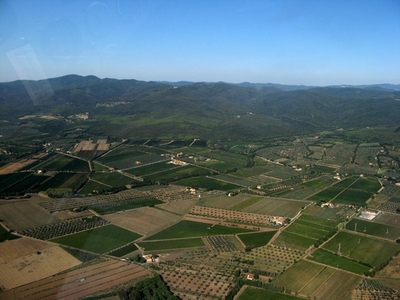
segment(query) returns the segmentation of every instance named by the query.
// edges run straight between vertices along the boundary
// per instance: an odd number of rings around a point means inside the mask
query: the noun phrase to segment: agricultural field
[[[170,163],[170,159],[166,161],[158,162],[136,167],[129,169],[128,169],[124,171],[128,173],[137,176],[144,176],[154,174],[179,167],[179,166]]]
[[[185,186],[197,188],[208,189],[218,190],[225,191],[231,191],[239,189],[244,187],[238,185],[214,179],[211,177],[190,177],[192,178],[183,179],[179,181],[175,182],[175,184]]]
[[[240,295],[238,299],[239,300],[262,300],[266,299],[273,300],[291,300],[302,299],[295,296],[288,295],[276,293],[268,290],[263,289],[250,286],[246,286],[245,290]]]
[[[2,192],[8,188],[12,187],[12,186],[28,177],[31,173],[27,173],[23,172],[25,173],[15,173],[0,175],[0,192]]]
[[[138,265],[112,259],[108,259],[69,272],[60,274],[36,282],[13,289],[14,299],[20,299],[24,298],[28,299],[37,300],[52,298],[67,298],[80,299],[101,291],[106,291],[116,286],[120,286],[129,282],[136,281],[141,278],[151,277],[152,273],[143,267]]]
[[[0,243],[8,240],[12,240],[15,239],[20,238],[20,237],[11,233],[0,224]]]
[[[398,227],[385,225],[374,222],[358,219],[353,219],[346,224],[346,230],[353,231],[369,235],[380,237],[386,239],[392,240],[393,242],[400,237],[400,228]]]
[[[241,193],[232,197],[229,196],[223,193],[215,195],[203,196],[198,200],[197,205],[202,206],[212,207],[219,208],[227,209],[234,206],[239,204],[246,200],[253,197],[252,195],[248,195]]]
[[[27,200],[23,201],[0,205],[0,219],[3,220],[3,224],[7,226],[8,228],[16,231],[31,228],[33,228],[48,224],[57,223],[61,221],[58,218],[34,204]],[[14,216],[20,216],[17,218]]]
[[[292,218],[300,211],[310,203],[306,201],[301,201],[284,199],[278,198],[269,197],[265,197],[260,200],[240,210],[242,211],[252,213],[257,213],[262,214],[273,215],[285,217]]]
[[[60,154],[52,157],[44,162],[40,164],[35,167],[36,170],[50,171],[78,172],[88,172],[90,171],[88,162],[87,161]]]
[[[3,192],[7,194],[11,193],[32,192],[36,190],[37,190],[38,186],[49,178],[48,176],[38,175],[34,173],[32,173],[21,181],[18,182],[7,188],[2,191]]]
[[[365,235],[355,234],[345,231],[341,231],[332,239],[323,245],[323,249],[329,250],[334,253],[338,252],[340,243],[340,251],[344,257],[345,256],[353,260],[363,262],[361,263],[367,264],[373,267],[378,267],[399,251],[400,251],[400,245],[379,239],[371,238]]]
[[[110,222],[114,224],[133,231],[146,236],[162,230],[170,226],[179,222],[182,217],[174,213],[150,207],[143,207],[137,209],[105,215],[104,218]]]
[[[204,176],[211,175],[213,172],[207,169],[206,169],[191,165],[185,165],[187,166],[182,166],[169,170],[150,175],[145,177],[147,179],[157,181],[168,181],[168,182],[180,180],[180,179],[192,176]]]
[[[86,195],[99,193],[99,192],[107,190],[111,188],[112,187],[107,184],[103,184],[89,179],[87,183],[85,184],[83,188],[79,190],[78,194],[81,195]]]
[[[203,236],[220,235],[225,235],[241,233],[246,232],[250,232],[250,230],[243,229],[239,228],[233,228],[224,226],[207,224],[208,223],[201,223],[184,220],[160,232],[145,239],[146,240],[160,240],[176,238],[195,237]]]
[[[96,181],[102,184],[113,187],[121,187],[136,181],[136,180],[126,176],[119,172],[100,172],[102,173],[95,172],[89,177],[94,181]]]
[[[104,253],[128,243],[137,239],[141,236],[136,233],[122,228],[114,225],[109,225],[94,229],[93,229],[70,235],[50,240],[53,242],[80,249],[97,253]]]
[[[192,248],[205,247],[205,245],[202,239],[200,238],[190,238],[186,239],[174,239],[159,241],[138,242],[137,244],[145,251],[151,251],[146,253],[152,253],[152,251],[170,250],[184,248]]]
[[[274,244],[288,247],[296,249],[305,250],[307,249],[320,239],[328,235],[335,227],[337,223],[305,215],[301,215],[298,219],[289,225],[278,237],[274,242]]]
[[[156,162],[158,161],[165,160],[165,157],[161,156],[161,154],[152,152],[152,148],[136,146],[123,145],[110,151],[98,159],[97,160],[104,165],[123,170],[126,169],[132,168],[139,165],[143,165]],[[158,150],[154,152],[159,152]]]
[[[272,238],[276,233],[278,231],[269,231],[265,232],[252,233],[244,234],[239,234],[237,235],[238,237],[246,247],[250,248],[255,248],[263,246],[267,244]]]
[[[0,285],[3,289],[7,290],[48,277],[75,266],[82,264],[79,260],[69,254],[58,246],[50,245],[48,247],[34,252],[1,262],[0,265],[2,272],[0,272]],[[7,242],[7,244],[13,242],[17,242],[22,239]],[[3,249],[4,252],[8,250]]]
[[[321,249],[318,249],[309,255],[307,259],[327,265],[357,274],[362,275],[370,270],[371,268],[349,259],[343,256]]]
[[[88,176],[88,173],[73,173],[67,172],[69,173],[57,173],[52,177],[47,180],[36,189],[36,190],[41,191],[46,191],[47,189],[54,188],[69,188],[73,190],[77,189],[84,181]]]
[[[307,298],[317,297],[315,299],[330,299],[334,300],[339,299],[349,299],[352,291],[362,279],[362,277],[328,267],[308,261],[300,260],[275,280],[272,281],[272,284],[278,286],[283,287],[297,293],[300,296]],[[340,285],[336,284],[340,281]]]
[[[156,205],[164,203],[164,202],[154,198],[147,198],[142,199],[134,199],[130,201],[123,202],[111,203],[99,205],[96,205],[89,207],[101,215],[109,214],[121,211],[129,210],[147,206],[152,207]]]

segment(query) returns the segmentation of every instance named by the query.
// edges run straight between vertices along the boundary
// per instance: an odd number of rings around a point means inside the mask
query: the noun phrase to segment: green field
[[[320,188],[326,185],[326,183],[318,179],[314,179],[316,180],[313,180],[302,183],[303,186],[315,188]]]
[[[14,173],[2,175],[0,175],[0,191],[2,191],[19,181],[20,181],[29,176],[32,173],[28,173],[22,172],[24,173]]]
[[[146,251],[162,250],[169,249],[189,248],[198,247],[204,247],[205,245],[201,238],[192,238],[188,239],[178,239],[162,241],[146,242],[141,242],[137,244]]]
[[[104,253],[128,243],[133,241],[139,238],[141,236],[138,234],[133,232],[114,225],[109,225],[97,228],[66,236],[50,240],[53,242],[76,248],[93,252],[98,253]]]
[[[154,174],[147,176],[145,176],[146,179],[158,181],[175,181],[179,180],[183,178],[194,176],[200,176],[209,175],[213,172],[211,171],[206,169],[191,165],[186,165],[188,166],[180,166],[176,168],[169,170],[164,171]]]
[[[344,257],[332,253],[321,249],[317,249],[312,255],[307,258],[310,260],[328,265],[334,267],[342,269],[351,272],[362,275],[371,268],[357,262]]]
[[[353,219],[345,225],[347,230],[356,231],[361,233],[388,239],[395,241],[396,239],[400,237],[400,228],[398,227],[390,226],[377,223],[359,219]]]
[[[358,189],[363,190],[370,193],[374,193],[378,191],[381,187],[381,185],[378,180],[377,178],[366,178],[360,177],[351,187],[351,189]]]
[[[195,237],[204,236],[208,236],[224,234],[234,234],[238,233],[251,232],[250,230],[238,228],[234,228],[218,225],[214,226],[210,224],[188,221],[184,220],[152,236],[146,238],[145,240],[161,240],[175,238]]]
[[[248,286],[244,291],[239,297],[238,300],[266,300],[264,299],[273,300],[292,300],[303,299],[298,297],[282,294],[276,293],[271,291],[259,288]]]
[[[96,193],[100,192],[104,190],[109,190],[110,188],[110,186],[105,185],[95,181],[89,180],[85,185],[79,192],[80,195],[84,195],[89,194]]]
[[[3,191],[7,193],[20,192],[31,192],[37,189],[40,184],[49,178],[48,176],[39,175],[33,174],[31,174],[31,175],[25,178],[16,184],[5,190]]]
[[[126,245],[116,250],[112,251],[109,253],[107,254],[117,257],[122,257],[128,254],[137,250],[139,249],[132,243],[127,245]]]
[[[253,248],[260,247],[266,245],[276,233],[278,231],[269,231],[267,232],[261,232],[245,234],[239,234],[238,236],[241,241],[247,246],[245,247]]]
[[[91,179],[98,181],[101,183],[112,186],[113,187],[121,187],[136,181],[136,180],[133,179],[122,174],[118,172],[96,172],[91,175]]]
[[[110,203],[110,205],[96,206],[91,206],[90,208],[94,210],[99,214],[103,215],[117,212],[148,206],[153,206],[155,205],[164,203],[164,202],[154,198],[149,198],[151,199],[147,199],[139,201],[122,202]]]
[[[82,172],[88,172],[90,171],[88,162],[83,160],[63,155],[62,156],[61,154],[46,161],[44,164],[40,165],[40,168],[45,171],[61,171]],[[36,167],[39,168],[39,166]]]
[[[376,267],[378,266],[397,253],[400,249],[400,245],[390,242],[375,239],[362,235],[353,234],[349,232],[341,231],[332,239],[322,246],[325,249],[335,253],[338,251],[340,243],[341,254],[353,260],[362,262],[369,265]]]
[[[273,243],[274,244],[280,246],[288,247],[294,249],[302,250],[306,250],[316,242],[316,239],[312,239],[312,238],[299,235],[284,230]]]
[[[234,184],[222,181],[217,180],[207,177],[192,177],[175,182],[175,184],[196,188],[211,189],[216,190],[229,191],[239,189],[243,187]]]
[[[235,210],[239,210],[239,211],[249,206],[254,204],[263,199],[263,197],[252,197],[248,199],[231,207],[228,209]]]
[[[88,175],[87,173],[75,173],[68,172],[64,173],[58,173],[51,178],[46,181],[36,189],[39,191],[45,191],[50,188],[70,188],[74,190],[79,187],[80,184],[82,184]]]
[[[349,204],[360,205],[364,205],[366,202],[372,195],[371,193],[363,192],[363,191],[347,189],[348,190],[345,190],[332,201],[332,202],[336,203]]]
[[[131,168],[132,169],[125,170],[127,173],[138,176],[143,176],[168,170],[179,167],[175,165],[168,162],[170,161],[161,161],[163,162],[154,163],[143,166]]]

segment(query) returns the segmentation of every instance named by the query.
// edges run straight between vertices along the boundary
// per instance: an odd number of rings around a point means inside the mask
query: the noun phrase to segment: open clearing
[[[24,201],[22,202],[15,202],[13,203],[0,205],[0,219],[4,220],[3,223],[9,228],[16,231],[25,229],[29,228],[33,228],[53,223],[60,222],[58,218],[54,216],[40,207],[34,204],[29,201]]]
[[[32,163],[36,161],[36,159],[23,159],[19,161],[7,164],[1,167],[0,168],[0,175],[4,174],[8,174],[16,171],[23,168],[23,167],[27,166]]]
[[[144,207],[138,209],[121,212],[116,213],[102,216],[107,220],[114,224],[127,229],[132,230],[142,235],[148,235],[157,232],[170,226],[180,221],[181,217],[178,215],[164,211],[159,209],[148,207]]]
[[[106,290],[114,286],[121,285],[127,282],[147,276],[151,276],[150,271],[138,265],[115,260],[108,260],[63,274],[58,275],[30,284],[17,288],[13,290],[14,297],[12,299],[48,300],[53,299],[78,299],[103,290]]]
[[[0,244],[0,249],[1,253],[7,252],[8,259],[4,260],[4,258],[0,264],[0,285],[2,289],[6,290],[45,278],[80,264],[81,262],[58,246],[47,243],[36,243],[37,247],[34,251],[31,245],[27,245],[27,239],[23,238],[18,240],[8,241]],[[26,253],[13,258],[9,258],[11,249],[17,251],[21,254],[26,251]],[[35,244],[35,240],[29,240],[34,246]],[[47,244],[47,247],[42,247],[46,244]]]

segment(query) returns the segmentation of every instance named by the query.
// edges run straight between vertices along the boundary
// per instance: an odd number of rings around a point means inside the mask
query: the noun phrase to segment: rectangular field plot
[[[400,245],[393,243],[371,238],[363,235],[358,235],[343,231],[341,231],[332,239],[325,244],[324,244],[323,248],[335,253],[338,251],[340,243],[340,252],[345,256],[353,260],[362,262],[369,265],[376,267],[383,263],[389,258],[395,255],[400,249]]]
[[[103,184],[89,179],[89,180],[85,185],[79,192],[80,195],[86,195],[88,194],[101,192],[103,190],[109,190],[111,187],[108,185]]]
[[[293,291],[300,291],[304,287],[312,280],[318,276],[326,267],[322,265],[303,260],[300,260],[281,275],[274,281],[273,285],[284,287],[292,290]]]
[[[51,178],[46,181],[35,190],[40,191],[45,191],[50,188],[70,188],[73,190],[79,187],[80,184],[85,180],[88,175],[87,173],[71,173],[67,172],[69,173],[58,173]]]
[[[18,288],[14,290],[15,299],[28,299],[32,300],[53,299],[81,299],[92,294],[109,289],[115,286],[123,285],[127,282],[152,275],[150,271],[141,266],[111,259],[66,273],[61,274]]]
[[[202,236],[221,235],[235,234],[239,233],[250,232],[250,230],[239,228],[234,228],[218,225],[213,225],[205,223],[201,223],[184,220],[156,234],[145,239],[146,240],[156,240],[177,238],[194,237]]]
[[[41,169],[45,171],[58,171],[81,172],[88,172],[90,171],[88,162],[87,161],[60,154],[54,157],[53,157],[41,164],[35,167],[38,169]]]
[[[150,175],[145,177],[146,179],[164,181],[175,181],[180,179],[183,178],[191,176],[196,176],[211,175],[213,172],[209,170],[195,166],[189,165],[185,166],[182,166],[169,170]]]
[[[347,230],[356,231],[364,234],[381,237],[395,241],[396,239],[400,237],[400,227],[395,227],[367,221],[359,219],[353,219],[345,225]]]
[[[176,184],[186,186],[197,188],[210,189],[225,191],[229,191],[239,189],[243,187],[230,183],[214,179],[207,177],[191,177],[193,178],[189,178],[178,181]]]
[[[233,197],[229,197],[228,195],[222,193],[218,195],[213,195],[202,197],[197,203],[197,205],[202,206],[212,207],[219,208],[227,209],[231,207],[239,204],[247,199],[251,198],[254,196],[252,195],[239,194]]]
[[[41,183],[48,179],[50,177],[32,174],[31,175],[25,178],[21,181],[4,190],[4,192],[8,193],[19,192],[31,192],[35,190]]]
[[[132,243],[133,244],[129,244],[115,250],[107,254],[117,257],[122,257],[139,249]]]
[[[132,232],[114,225],[108,225],[106,226],[89,230],[75,234],[70,235],[59,238],[53,239],[50,241],[57,243],[97,253],[104,253],[128,243],[133,241],[141,237],[136,233]]]
[[[202,239],[200,238],[192,238],[188,239],[177,239],[161,241],[147,242],[141,242],[137,244],[146,251],[166,250],[166,249],[170,250],[175,249],[186,248],[201,247],[205,247],[205,245]]]
[[[170,160],[166,160],[166,161],[159,162],[145,165],[143,166],[135,167],[124,171],[126,172],[133,175],[138,176],[144,176],[152,174],[155,174],[164,171],[173,169],[178,167],[179,166],[170,163],[169,164]]]
[[[166,152],[151,148],[147,147],[135,146],[121,146],[101,157],[98,161],[106,165],[121,169],[126,169],[134,167],[138,165],[142,165],[156,162],[160,161],[165,160],[165,156],[160,155]]]
[[[310,203],[306,201],[296,201],[278,198],[264,197],[263,199],[241,210],[242,211],[246,212],[263,214],[280,216],[292,218],[304,207]]]
[[[369,193],[374,193],[378,191],[381,187],[381,185],[377,178],[368,178],[360,177],[357,181],[352,184],[350,188],[353,189],[357,189],[362,190]]]
[[[89,207],[97,212],[97,213],[102,215],[109,214],[117,212],[122,211],[148,206],[153,206],[159,204],[165,203],[163,202],[154,198],[145,198],[141,199],[135,199],[130,201],[118,202],[104,204],[100,205],[92,206]]]
[[[284,230],[284,231],[280,233],[278,237],[278,238],[272,243],[278,246],[281,246],[290,248],[304,251],[306,250],[316,242],[316,239],[314,239],[307,237],[295,234]]]
[[[22,256],[2,262],[0,265],[1,270],[0,275],[0,286],[4,289],[10,289],[29,283],[45,278],[80,264],[81,262],[65,251],[58,246],[51,245],[47,248],[38,250]]]
[[[276,293],[268,290],[254,287],[250,286],[247,286],[243,293],[239,296],[238,300],[262,300],[266,299],[273,300],[291,300],[302,299],[297,297],[283,294]]]
[[[109,221],[124,228],[131,230],[143,235],[148,235],[157,232],[175,224],[181,220],[181,216],[176,214],[154,208],[148,207],[144,207],[138,209],[121,212],[113,214],[105,215],[104,218]]]
[[[10,187],[16,183],[21,181],[29,176],[32,173],[28,173],[22,172],[24,173],[14,173],[10,174],[0,175],[0,192]]]
[[[114,187],[120,187],[131,183],[137,181],[133,179],[122,174],[118,172],[106,172],[102,173],[93,173],[90,178],[101,183],[107,185]]]
[[[361,205],[365,204],[368,199],[372,196],[372,193],[369,193],[357,190],[352,190],[348,189],[337,195],[337,197],[332,201],[335,203],[352,204],[357,205]]]
[[[4,224],[9,228],[16,231],[25,229],[29,228],[33,228],[48,224],[60,222],[60,220],[52,214],[44,210],[38,206],[28,201],[23,201],[25,202],[20,202],[0,205],[0,219],[2,219]]]
[[[345,270],[357,274],[362,275],[371,268],[342,256],[337,255],[322,249],[318,249],[310,255],[307,259],[327,265]]]

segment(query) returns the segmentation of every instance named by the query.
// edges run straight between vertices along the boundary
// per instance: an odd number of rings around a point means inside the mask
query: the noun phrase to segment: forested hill
[[[264,84],[192,83],[186,82],[182,84],[151,82],[132,80],[101,79],[94,76],[85,76],[70,75],[41,81],[18,81],[0,84],[0,119],[9,122],[21,122],[20,118],[27,115],[41,116],[46,115],[57,116],[57,120],[49,120],[47,125],[40,123],[43,131],[52,124],[63,130],[84,124],[89,133],[100,134],[131,138],[189,138],[193,137],[210,138],[254,139],[263,137],[316,132],[325,129],[377,126],[398,126],[400,113],[400,92],[379,86],[351,87],[304,87]],[[73,115],[88,113],[88,119],[83,121]],[[34,122],[34,119],[25,119],[25,123]]]

